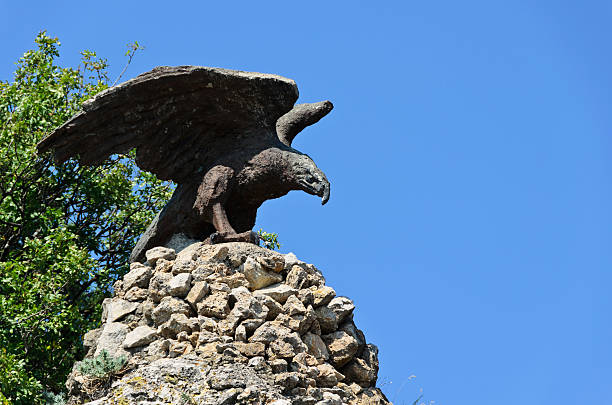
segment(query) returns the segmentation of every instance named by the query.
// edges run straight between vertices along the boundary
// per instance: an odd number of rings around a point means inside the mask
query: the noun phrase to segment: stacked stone
[[[197,404],[389,404],[376,385],[378,366],[376,345],[367,344],[363,334],[353,323],[354,304],[349,298],[337,296],[318,269],[297,259],[292,253],[284,255],[247,243],[230,243],[215,245],[195,243],[176,254],[173,249],[158,247],[147,251],[147,263],[132,263],[130,272],[115,284],[115,296],[103,302],[102,328],[87,332],[83,340],[90,358],[105,350],[113,356],[126,356],[129,360],[127,367],[108,386],[92,385],[91,377],[81,375],[75,367],[67,383],[71,395],[69,403],[130,404],[192,403]]]

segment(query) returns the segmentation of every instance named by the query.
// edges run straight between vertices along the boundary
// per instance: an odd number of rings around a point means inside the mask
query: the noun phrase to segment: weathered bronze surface
[[[257,210],[264,201],[285,195],[292,190],[301,190],[321,197],[324,205],[329,198],[330,186],[325,175],[308,156],[291,147],[292,140],[304,128],[315,123],[334,108],[330,101],[293,106],[299,95],[294,81],[280,76],[195,66],[157,67],[124,83],[106,90],[84,104],[82,111],[37,144],[40,154],[52,149],[58,163],[76,156],[83,165],[96,165],[115,153],[125,153],[136,147],[136,161],[140,168],[154,173],[162,180],[172,180],[178,184],[170,201],[151,223],[132,252],[131,260],[142,260],[147,249],[166,244],[176,233],[198,240],[208,239],[213,243],[229,241],[244,241],[257,242],[257,235],[251,231],[255,223]]]

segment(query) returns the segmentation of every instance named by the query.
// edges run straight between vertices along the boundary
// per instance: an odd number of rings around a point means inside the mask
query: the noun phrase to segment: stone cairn
[[[147,263],[131,263],[130,272],[114,285],[115,295],[103,302],[102,327],[85,333],[84,340],[88,359],[106,350],[112,357],[125,356],[128,360],[124,367],[103,383],[90,376],[81,374],[77,363],[68,379],[69,404],[271,404],[275,405],[296,404],[388,404],[386,397],[375,385],[378,371],[377,347],[366,343],[364,335],[353,323],[354,302],[345,297],[337,297],[335,291],[326,285],[322,273],[312,265],[299,260],[291,253],[284,255],[248,243],[227,243],[216,245],[194,243],[176,254],[174,249],[157,247],[146,252]]]

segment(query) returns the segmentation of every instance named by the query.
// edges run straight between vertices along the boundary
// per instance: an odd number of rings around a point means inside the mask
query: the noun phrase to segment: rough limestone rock
[[[84,339],[88,359],[106,349],[113,356],[125,355],[129,362],[109,380],[99,381],[92,376],[82,375],[75,366],[66,384],[70,393],[68,404],[273,404],[277,405],[292,404],[316,405],[335,404],[375,405],[389,403],[380,389],[376,388],[378,363],[376,346],[366,343],[364,335],[353,323],[354,303],[346,297],[336,297],[336,292],[328,286],[319,270],[290,254],[284,255],[246,243],[228,243],[210,246],[195,242],[178,253],[168,248],[155,248],[147,253],[148,263],[132,263],[130,272],[115,285],[115,297],[104,301],[103,327],[86,333]]]
[[[127,334],[123,342],[123,347],[127,349],[146,345],[152,342],[156,338],[157,332],[156,330],[148,326],[142,325],[144,326],[139,326]]]

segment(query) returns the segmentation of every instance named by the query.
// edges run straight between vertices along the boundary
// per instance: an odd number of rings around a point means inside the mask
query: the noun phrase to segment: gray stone
[[[259,327],[265,322],[265,319],[246,319],[242,321],[240,326],[244,327],[247,334],[247,335],[251,334]]]
[[[197,303],[201,301],[209,292],[209,284],[205,281],[197,281],[193,286],[189,292],[185,300],[191,305],[194,310],[197,310]]]
[[[193,325],[184,313],[173,313],[167,321],[158,327],[157,333],[166,338],[174,338],[181,332],[191,332]]]
[[[115,282],[112,287],[114,291],[114,294],[115,298],[123,298],[124,294],[125,294],[125,290],[123,287],[123,280],[120,279]]]
[[[213,332],[216,333],[217,329],[217,322],[213,319],[209,317],[203,316],[198,316],[198,322],[200,326],[200,330],[205,331]]]
[[[285,263],[285,270],[290,270],[295,265],[301,266],[305,266],[306,263],[298,259],[294,253],[292,252],[291,252],[284,255]]]
[[[334,290],[330,287],[326,286],[321,286],[323,287],[317,288],[312,290],[314,299],[313,304],[316,307],[326,305],[334,298],[336,294]]]
[[[238,342],[246,342],[247,340],[247,333],[246,329],[244,325],[240,324],[240,325],[236,327],[235,336],[234,335],[234,340]]]
[[[255,298],[258,300],[268,309],[268,315],[266,319],[267,321],[274,320],[282,311],[282,307],[280,303],[274,299],[266,295],[257,295],[256,293]]]
[[[216,246],[224,246],[228,248],[228,254],[225,260],[231,264],[233,268],[238,268],[246,261],[247,257],[279,256],[281,254],[251,243],[239,242],[232,243],[223,243]]]
[[[231,337],[234,337],[236,329],[240,322],[240,319],[235,317],[230,314],[226,318],[219,321],[218,326],[218,330],[219,334]]]
[[[217,405],[232,405],[236,403],[237,397],[241,394],[243,390],[239,388],[231,388],[224,391],[217,402]]]
[[[314,296],[312,290],[311,290],[307,288],[304,288],[299,290],[297,296],[300,300],[305,306],[312,305],[314,302]]]
[[[159,246],[153,248],[146,251],[145,255],[147,260],[150,264],[154,266],[159,259],[173,260],[176,256],[174,249]]]
[[[219,244],[215,245],[203,245],[199,253],[199,258],[206,262],[219,262],[223,261],[228,257],[229,249],[227,244]]]
[[[279,385],[288,390],[295,388],[298,384],[300,380],[298,372],[285,372],[276,375],[274,380],[275,384]]]
[[[250,367],[254,367],[256,369],[263,368],[263,367],[266,362],[264,357],[262,356],[256,356],[249,359],[248,364]]]
[[[265,353],[265,345],[260,342],[252,342],[248,343],[242,342],[233,342],[235,348],[242,354],[247,357],[263,356]]]
[[[355,403],[358,405],[381,405],[390,404],[390,403],[380,389],[374,387],[365,389],[358,395]]]
[[[198,314],[209,317],[214,317],[223,319],[229,314],[230,310],[228,303],[228,294],[221,292],[217,292],[207,296],[203,301],[202,301],[197,304]]]
[[[331,333],[337,329],[338,323],[337,316],[335,312],[326,306],[324,306],[315,309],[316,316],[322,333]]]
[[[305,267],[308,273],[309,273],[308,280],[308,285],[310,286],[314,286],[321,287],[325,285],[325,279],[322,274],[314,265],[310,264],[306,264]]]
[[[173,358],[187,354],[194,350],[190,342],[184,341],[180,342],[171,340],[170,346],[168,352],[168,357]]]
[[[135,311],[138,307],[138,303],[130,302],[126,300],[119,298],[114,298],[110,300],[105,299],[103,303],[103,312],[105,315],[106,322],[115,322],[121,319],[127,315]]]
[[[302,375],[308,378],[313,378],[317,377],[320,373],[316,366],[320,363],[312,356],[304,352],[303,352],[296,355],[291,361],[290,370],[297,372]]]
[[[337,394],[332,393],[328,392],[324,392],[323,395],[323,400],[320,401],[315,404],[317,405],[343,405],[342,398]]]
[[[168,286],[169,281],[172,279],[172,275],[169,273],[159,272],[155,272],[150,281],[149,288],[149,294],[153,301],[157,303],[164,297],[169,295]]]
[[[199,345],[202,345],[210,343],[219,342],[220,338],[217,333],[215,333],[207,331],[200,331],[198,337],[198,341]]]
[[[161,258],[162,259],[158,259],[154,267],[154,273],[172,273],[172,270],[174,262],[173,260],[168,260]]]
[[[306,308],[300,300],[294,295],[288,297],[283,307],[283,312],[289,316],[298,315],[304,315],[306,312]]]
[[[215,282],[211,282],[209,285],[210,292],[211,294],[220,293],[230,293],[231,289],[227,284],[223,283]]]
[[[301,339],[299,334],[292,331],[287,334],[283,334],[279,335],[278,339],[274,340],[269,343],[269,348],[271,353],[275,356],[282,358],[291,358],[300,353],[308,351],[306,346]]]
[[[344,380],[345,376],[336,370],[334,367],[327,363],[324,363],[316,366],[319,372],[315,378],[319,386],[324,387],[332,387],[336,386],[338,382]]]
[[[279,283],[257,290],[254,294],[257,296],[265,295],[273,299],[282,304],[285,303],[289,296],[297,294],[297,290],[285,284]]]
[[[242,287],[249,288],[249,283],[244,274],[239,272],[230,275],[224,276],[219,277],[218,281],[227,284],[230,288],[234,289],[235,288]]]
[[[360,355],[345,366],[342,371],[346,375],[347,381],[354,382],[363,387],[370,387],[375,386],[377,379],[377,375],[379,367],[378,356],[378,348],[374,345],[368,343]]]
[[[169,320],[172,314],[180,313],[186,315],[190,315],[190,307],[188,303],[181,299],[174,297],[164,297],[156,308],[152,311],[152,319],[156,325],[160,325]]]
[[[131,270],[123,277],[123,287],[126,292],[133,287],[148,288],[149,282],[152,276],[152,270],[150,267],[142,265],[138,263],[133,263],[130,267]]]
[[[131,302],[139,301],[143,301],[147,299],[149,294],[147,289],[141,288],[136,286],[131,288],[125,293],[124,299]]]
[[[98,339],[96,349],[94,356],[98,356],[105,349],[111,356],[116,357],[124,355],[128,357],[128,353],[122,348],[122,344],[129,330],[127,326],[118,322],[109,322],[104,325],[103,330]]]
[[[176,334],[176,340],[181,341],[187,341],[191,343],[190,335],[189,335],[188,331],[181,331]],[[167,321],[170,322],[170,321],[171,320]],[[197,340],[196,341],[197,343]]]
[[[214,267],[208,264],[203,264],[205,265],[199,265],[191,272],[193,281],[206,281],[208,277],[213,275],[214,271]]]
[[[149,344],[147,350],[147,354],[155,358],[163,357],[167,356],[170,344],[170,341],[166,339],[159,339],[161,340],[156,340]]]
[[[236,302],[244,300],[247,300],[253,297],[252,293],[246,287],[242,286],[235,288],[233,288],[230,292],[229,298],[230,300],[230,305],[232,305]]]
[[[360,358],[355,358],[348,364],[343,368],[343,373],[345,374],[347,381],[354,382],[360,385],[367,387],[374,385],[377,379],[375,370],[366,363],[366,361]]]
[[[240,300],[235,303],[231,311],[230,316],[234,317],[240,321],[247,319],[256,319],[265,320],[267,317],[269,309],[257,299],[253,297],[249,297]]]
[[[283,325],[300,334],[302,334],[309,330],[314,322],[316,321],[316,316],[314,310],[312,310],[312,307],[309,307],[310,311],[307,310],[305,314],[297,314],[290,316],[284,313],[277,316],[275,320],[281,322]]]
[[[286,372],[288,369],[288,363],[286,360],[282,359],[274,359],[269,362],[272,372],[276,374]]]
[[[354,303],[350,299],[346,297],[336,297],[331,300],[327,306],[336,314],[338,324],[342,323],[346,319],[351,315],[355,307]]]
[[[279,254],[273,254],[269,255],[260,255],[256,256],[257,262],[266,270],[272,271],[276,273],[280,273],[284,269],[285,261],[284,257]]]
[[[280,323],[276,321],[267,321],[255,330],[254,334],[249,339],[250,342],[261,342],[267,344],[271,343],[271,342],[289,334],[292,333],[291,329],[284,326]]]
[[[141,303],[140,302],[140,306],[139,311],[141,311],[145,321],[149,324],[153,324],[152,313],[155,308],[155,304],[152,300],[148,299],[147,300]]]
[[[321,334],[321,328],[318,320],[315,319],[315,320],[312,324],[309,330],[312,333],[320,336]]]
[[[249,256],[243,266],[242,271],[249,283],[249,288],[252,290],[257,290],[282,281],[282,275],[271,271],[264,270],[261,265],[254,259]]]
[[[298,289],[305,288],[308,280],[308,273],[300,266],[294,265],[288,273],[286,279],[285,283],[293,288]]]
[[[339,326],[338,330],[344,331],[354,338],[358,343],[359,347],[358,349],[358,353],[361,353],[361,351],[364,347],[366,343],[365,337],[362,331],[356,328],[355,323],[351,320],[346,321],[346,322]]]
[[[83,346],[87,354],[86,355],[87,357],[91,356],[95,352],[98,340],[104,328],[98,328],[88,331],[83,337]]]
[[[177,297],[183,298],[187,295],[190,290],[191,286],[191,274],[187,273],[180,273],[173,277],[168,283],[168,291],[170,295]]]
[[[139,326],[127,334],[123,342],[123,347],[127,349],[137,347],[144,346],[152,342],[157,336],[156,330],[148,326]]]
[[[327,335],[323,335],[322,338],[326,345],[330,356],[330,360],[335,367],[340,368],[349,362],[356,354],[359,346],[357,341],[347,333],[343,331],[337,331]]]
[[[216,390],[224,390],[230,388],[243,388],[247,385],[247,380],[243,378],[242,373],[236,373],[237,369],[234,367],[223,367],[225,368],[218,369],[216,373],[211,375],[206,379],[210,387]]]
[[[312,333],[308,332],[303,336],[303,340],[308,349],[308,353],[316,358],[325,360],[329,360],[329,353],[326,346],[321,337]]]

